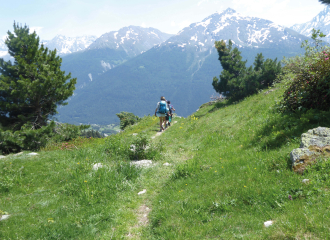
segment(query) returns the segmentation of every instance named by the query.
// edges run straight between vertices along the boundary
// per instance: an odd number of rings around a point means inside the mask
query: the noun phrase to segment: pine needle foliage
[[[214,42],[219,55],[219,60],[223,69],[218,80],[217,76],[213,78],[213,87],[217,92],[225,95],[229,98],[236,100],[242,99],[248,96],[256,93],[261,89],[271,86],[276,77],[281,71],[281,64],[276,60],[268,59],[264,60],[262,53],[258,53],[253,64],[255,66],[246,67],[246,61],[242,61],[241,53],[237,47],[233,48],[233,43],[229,39],[228,46],[224,40]]]
[[[66,105],[65,100],[72,95],[75,88],[76,79],[71,77],[70,73],[67,75],[60,69],[62,61],[60,57],[56,55],[56,49],[52,51],[47,48],[45,48],[43,44],[39,45],[40,41],[39,38],[35,32],[31,33],[29,27],[25,25],[24,27],[14,22],[14,32],[8,31],[8,36],[5,43],[7,45],[10,56],[14,58],[14,62],[0,59],[0,122],[5,126],[10,125],[12,129],[19,130],[25,123],[31,123],[33,129],[38,129],[47,124],[47,119],[56,114],[56,109],[58,105]]]

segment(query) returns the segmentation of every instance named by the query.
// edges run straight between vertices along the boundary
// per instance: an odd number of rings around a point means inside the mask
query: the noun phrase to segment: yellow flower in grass
[[[215,172],[217,172],[216,170]]]
[[[246,188],[246,186],[243,187]]]
[[[76,164],[81,164],[79,162]]]
[[[87,183],[86,179],[84,182]]]

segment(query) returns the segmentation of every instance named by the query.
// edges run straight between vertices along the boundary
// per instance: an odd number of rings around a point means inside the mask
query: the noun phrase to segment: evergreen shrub
[[[120,120],[120,129],[123,130],[128,126],[132,125],[140,121],[140,118],[132,113],[126,112],[121,112],[116,114]]]

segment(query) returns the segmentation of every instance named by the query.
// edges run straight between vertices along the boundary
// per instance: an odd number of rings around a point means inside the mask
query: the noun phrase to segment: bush
[[[287,110],[293,111],[300,110],[313,109],[328,110],[330,106],[330,62],[329,58],[330,54],[330,50],[328,50],[315,55],[315,60],[307,66],[299,69],[288,88],[285,92],[283,98],[283,108]]]
[[[314,47],[306,41],[306,42],[302,44],[306,51],[304,56],[292,58],[285,61],[286,65],[284,68],[283,74],[279,79],[281,80],[286,79],[287,88],[283,96],[283,100],[281,101],[280,108],[283,111],[298,111],[300,110],[305,111],[309,109],[329,110],[330,104],[330,62],[329,58],[330,54],[330,49],[326,46],[322,46],[320,41],[316,38],[324,36],[321,32],[313,29],[313,37],[315,46]]]
[[[133,113],[124,112],[121,112],[116,114],[120,120],[120,129],[123,130],[128,126],[136,123],[141,120],[140,119],[137,115],[136,117]]]
[[[79,136],[82,129],[89,127],[85,125],[77,126],[69,124],[56,124],[52,121],[46,126],[44,126],[38,129],[34,129],[32,125],[28,124],[23,125],[20,130],[16,131],[6,130],[7,131],[0,130],[0,149],[3,153],[18,152],[24,149],[27,150],[38,150],[42,147],[45,147],[47,143],[52,142],[57,142],[66,141],[70,140]]]
[[[121,134],[115,134],[117,135],[112,135],[107,138],[105,145],[106,152],[113,158],[119,160],[128,160],[157,159],[161,159],[161,153],[163,150],[163,146],[161,142],[157,144],[150,144],[148,137],[144,134],[140,134],[129,139],[124,139]]]

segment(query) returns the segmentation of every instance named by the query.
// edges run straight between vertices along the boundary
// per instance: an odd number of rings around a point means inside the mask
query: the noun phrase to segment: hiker
[[[173,111],[175,111],[174,107],[172,107],[174,106],[170,104],[172,103],[168,100],[167,102],[169,110],[167,113],[166,118],[166,127],[169,126],[171,126],[171,122],[173,114]]]
[[[160,132],[165,130],[164,129],[163,124],[166,125],[166,113],[169,111],[167,103],[165,99],[166,98],[162,96],[161,99],[161,101],[157,103],[157,107],[155,111],[155,116],[160,118]]]

